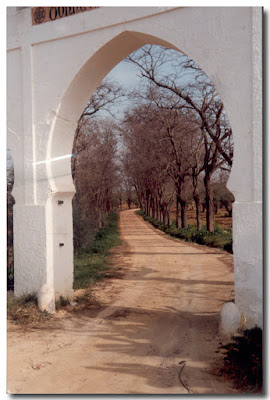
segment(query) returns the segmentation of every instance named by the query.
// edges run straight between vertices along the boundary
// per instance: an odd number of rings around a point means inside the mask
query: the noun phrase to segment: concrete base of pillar
[[[16,297],[31,293],[37,293],[42,286],[47,282],[47,258],[46,235],[46,207],[43,205],[17,205],[15,204],[13,209],[14,227],[14,293]]]
[[[263,328],[263,274],[262,251],[262,202],[235,202],[233,205],[233,241],[234,263],[235,297],[235,303],[244,319],[244,328],[250,329],[256,326]]]
[[[37,294],[38,302],[38,306],[41,311],[46,311],[49,313],[54,313],[55,311],[55,300],[54,289],[49,287],[46,283],[40,289]]]
[[[223,305],[220,315],[220,333],[226,336],[233,336],[239,329],[241,325],[241,314],[237,306],[232,302],[228,302]]]

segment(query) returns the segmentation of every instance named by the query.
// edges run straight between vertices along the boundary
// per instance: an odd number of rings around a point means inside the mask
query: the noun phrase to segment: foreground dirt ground
[[[103,282],[95,290],[96,296],[105,306],[97,314],[61,311],[45,326],[38,326],[34,329],[23,330],[9,322],[8,329],[8,369],[7,388],[10,393],[105,394],[188,394],[187,390],[179,380],[179,374],[182,368],[181,361],[185,361],[185,366],[180,375],[182,382],[194,394],[214,394],[237,393],[230,383],[216,374],[222,355],[217,351],[221,339],[218,332],[218,324],[219,312],[223,304],[233,298],[233,256],[225,252],[172,239],[149,226],[131,210],[120,213],[121,233],[124,244],[113,251],[112,259],[119,274]]]

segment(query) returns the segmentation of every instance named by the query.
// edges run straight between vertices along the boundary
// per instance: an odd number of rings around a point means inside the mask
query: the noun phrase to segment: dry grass
[[[35,294],[26,295],[19,298],[15,298],[9,293],[7,301],[7,316],[9,321],[16,325],[16,329],[21,329],[25,331],[34,330],[49,330],[62,329],[64,325],[63,317],[72,317],[79,318],[83,316],[92,318],[96,317],[98,313],[106,307],[106,304],[104,304],[96,298],[91,288],[79,290],[73,301],[77,304],[74,306],[71,305],[69,300],[64,298],[57,300],[56,305],[56,311],[53,315],[45,311],[42,312],[38,307],[37,300]]]
[[[45,311],[41,311],[38,307],[37,302],[37,298],[35,293],[31,293],[20,297],[21,298],[16,298],[12,296],[8,296],[7,303],[7,315],[8,319],[14,321],[18,325],[24,327],[31,328],[35,327],[42,322],[48,321],[54,317]]]
[[[70,313],[75,316],[85,315],[86,316],[92,318],[96,317],[99,312],[103,310],[106,306],[106,305],[99,301],[96,297],[91,288],[88,288],[81,291],[75,296],[74,300],[77,304],[74,306],[69,305],[64,308],[68,313]]]

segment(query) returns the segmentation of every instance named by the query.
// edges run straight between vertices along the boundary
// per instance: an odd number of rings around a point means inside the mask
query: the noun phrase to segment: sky
[[[115,82],[117,84],[122,87],[125,91],[129,92],[135,89],[139,85],[140,79],[138,75],[138,68],[131,64],[123,60],[115,66],[107,75],[104,79]],[[129,100],[125,99],[122,103],[111,107],[111,109],[114,114],[116,118],[120,119],[124,116],[124,112],[127,107],[131,104]],[[102,117],[108,116],[108,113],[101,111],[98,114]]]
[[[119,83],[123,88],[128,90],[133,89],[139,84],[140,79],[138,75],[138,69],[133,65],[123,60],[114,67],[109,73],[106,77],[107,79],[111,79]]]
[[[110,80],[122,87],[125,91],[130,92],[134,90],[138,90],[141,84],[145,83],[145,79],[140,76],[140,69],[135,65],[129,62],[123,60],[115,66],[107,75],[104,79],[110,81]],[[122,116],[123,117],[125,109],[127,109],[130,104],[132,104],[130,100],[127,99],[126,101],[119,105],[114,106],[113,105],[111,109],[120,120]],[[159,69],[163,76],[174,74],[175,70],[171,61],[165,63]],[[181,77],[178,83],[186,83],[190,82],[195,75],[193,70],[189,72],[185,72],[185,77],[181,72]],[[104,117],[109,114],[100,110],[99,115],[100,117]],[[153,49],[155,53],[159,54],[159,46],[154,46]],[[172,54],[174,53],[179,54],[177,51],[172,50]]]
[[[139,67],[137,67],[133,64],[124,60],[123,60],[115,66],[107,75],[104,79],[109,81],[111,80],[120,86],[129,93],[137,88],[138,91],[139,85],[146,81],[140,77],[140,72]],[[126,99],[121,105],[112,106],[112,110],[119,119],[123,117],[125,109],[133,103],[130,100]],[[163,73],[168,73],[172,70],[167,63],[163,69]],[[107,113],[100,110],[99,115],[101,117],[105,117]],[[159,46],[154,47],[158,50]]]

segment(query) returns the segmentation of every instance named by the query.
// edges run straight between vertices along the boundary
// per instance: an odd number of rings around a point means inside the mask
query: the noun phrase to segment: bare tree
[[[124,96],[124,90],[116,84],[105,80],[103,80],[99,85],[87,104],[82,113],[78,121],[78,123],[74,138],[73,147],[72,170],[72,175],[74,182],[76,179],[76,165],[77,155],[85,150],[86,143],[81,138],[82,127],[95,117],[95,118],[99,115],[101,111],[105,112],[114,117],[114,115],[111,109],[113,105],[115,105],[123,100]]]
[[[115,162],[116,142],[114,134],[115,127],[111,123],[107,124],[100,117],[107,115],[113,115],[112,111],[112,107],[122,101],[124,97],[124,92],[117,84],[104,80],[100,84],[90,99],[80,116],[74,138],[71,166],[73,179],[76,189],[76,194],[73,200],[73,213],[74,243],[75,247],[79,247],[85,242],[89,241],[98,228],[102,225],[105,216],[109,211],[112,206],[113,200],[113,194],[118,176],[116,171],[117,167]]]
[[[194,189],[193,196],[196,204],[197,212],[197,224],[200,228],[200,205],[197,184],[198,177],[203,169],[202,156],[203,156],[201,135],[199,133],[199,128],[198,123],[190,111],[183,107],[175,107],[175,100],[157,88],[149,88],[146,93],[148,100],[153,103],[156,117],[160,122],[164,129],[164,140],[167,136],[168,146],[169,162],[167,171],[174,181],[176,193],[176,225],[178,228],[179,210],[179,203],[181,208],[181,227],[187,228],[187,217],[188,191],[189,177],[192,176],[192,181]]]
[[[162,143],[162,133],[160,127],[160,123],[155,116],[149,107],[139,106],[131,110],[126,116],[122,129],[122,133],[126,147],[126,151],[124,155],[124,162],[125,168],[128,174],[133,180],[133,185],[136,190],[139,203],[141,207],[147,214],[159,219],[162,213],[163,220],[168,219],[167,211],[168,201],[165,201],[164,197],[166,182],[168,178],[167,172],[168,162]]]
[[[149,83],[150,88],[154,87],[158,87],[166,99],[170,98],[170,109],[186,111],[193,114],[193,118],[197,120],[200,126],[201,135],[204,141],[205,154],[204,161],[205,176],[204,180],[206,191],[207,219],[207,227],[209,231],[213,231],[213,196],[210,183],[211,177],[217,168],[224,167],[230,168],[232,164],[232,132],[222,103],[214,86],[210,80],[196,64],[185,55],[166,48],[158,48],[155,46],[147,45],[137,51],[127,58],[127,61],[137,65],[141,73],[142,78],[146,79]]]
[[[187,207],[190,193],[190,179],[193,163],[193,148],[196,136],[198,139],[198,127],[189,120],[187,115],[182,114],[177,110],[172,110],[161,107],[157,100],[152,97],[147,104],[135,107],[128,113],[123,130],[127,146],[129,151],[126,155],[127,159],[127,167],[132,169],[134,181],[137,188],[138,196],[141,205],[145,212],[160,220],[162,214],[162,219],[164,223],[170,221],[170,207],[172,203],[173,193],[175,193],[176,201],[176,222],[178,227],[179,204],[181,208],[181,227],[187,227]],[[172,190],[172,183],[174,187]]]
[[[102,226],[103,220],[103,216],[107,215],[111,210],[113,193],[116,189],[119,183],[118,176],[118,167],[116,162],[117,148],[117,143],[115,135],[116,130],[112,123],[107,121],[96,121],[90,120],[82,127],[80,141],[85,150],[78,154],[78,160],[76,169],[79,179],[76,180],[76,196],[82,206],[85,215],[94,209],[97,217],[97,228]]]

